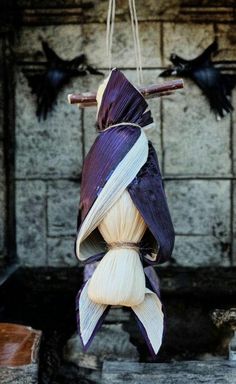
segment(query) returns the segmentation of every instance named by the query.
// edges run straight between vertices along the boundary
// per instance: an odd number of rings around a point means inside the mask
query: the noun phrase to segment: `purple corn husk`
[[[138,209],[149,229],[142,240],[141,245],[141,252],[146,262],[150,264],[154,264],[161,263],[169,259],[173,250],[175,234],[171,218],[168,207],[157,157],[155,150],[149,141],[149,154],[146,164],[141,169],[135,178],[127,188],[130,195],[137,209]],[[145,250],[149,250],[158,248],[158,258],[153,262],[145,258]]]
[[[153,292],[156,293],[160,300],[160,286],[159,279],[153,267],[151,266],[147,266],[149,267],[145,267],[144,270],[145,275],[149,282],[151,287],[150,287]]]
[[[78,217],[78,231],[86,216],[107,181],[117,166],[133,146],[140,134],[140,129],[134,126],[124,125],[120,125],[103,132],[104,129],[114,124],[125,122],[130,122],[144,126],[151,123],[153,120],[147,104],[144,98],[141,94],[126,78],[121,72],[116,69],[111,72],[110,77],[102,98],[97,120],[97,125],[101,133],[95,141],[85,159],[82,174],[80,209]],[[140,170],[135,178],[127,188],[134,203],[147,225],[148,229],[142,241],[141,248],[141,252],[145,262],[149,264],[165,262],[171,255],[174,244],[174,230],[167,203],[157,157],[156,153],[151,143],[149,141],[149,155],[146,163]],[[144,256],[153,250],[159,255],[153,260],[148,259]],[[97,255],[91,255],[91,260],[99,260],[105,253]],[[89,257],[86,262],[91,262]],[[99,240],[103,241],[101,235]]]
[[[114,124],[125,122],[135,123],[143,127],[153,122],[150,110],[148,110],[148,105],[142,94],[135,88],[119,70],[113,68],[109,80],[103,95],[97,119],[97,127],[101,131]]]
[[[140,130],[133,126],[128,127],[120,126],[112,128],[107,131],[101,133],[97,138],[91,148],[84,162],[82,174],[81,191],[80,199],[81,219],[83,221],[100,192],[116,167],[129,151],[140,136]]]

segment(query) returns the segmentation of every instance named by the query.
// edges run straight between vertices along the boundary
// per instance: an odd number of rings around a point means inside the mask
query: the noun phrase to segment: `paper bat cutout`
[[[27,79],[32,91],[37,97],[36,101],[37,105],[36,114],[39,120],[42,118],[46,120],[48,114],[52,109],[56,101],[59,91],[69,82],[72,77],[82,76],[86,76],[88,73],[98,75],[103,75],[103,74],[91,66],[87,64],[86,57],[83,53],[71,60],[62,60],[49,46],[47,42],[43,41],[42,44],[43,50],[47,60],[46,69],[41,73],[33,74],[26,74]]]
[[[217,51],[218,47],[217,43],[215,40],[211,45],[206,48],[202,54],[192,60],[186,60],[175,54],[171,54],[170,60],[174,66],[164,71],[160,75],[161,77],[174,76],[176,75],[190,78],[197,84],[206,96],[212,109],[217,115],[217,119],[219,120],[229,113],[233,111],[233,107],[229,99],[230,94],[236,83],[236,75],[222,74],[220,70],[214,66],[214,64],[211,60],[211,56]]]

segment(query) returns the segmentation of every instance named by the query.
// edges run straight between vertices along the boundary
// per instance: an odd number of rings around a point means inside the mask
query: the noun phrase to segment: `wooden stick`
[[[175,90],[180,89],[184,87],[184,83],[182,79],[179,79],[175,80],[167,81],[161,84],[151,85],[151,86],[139,88],[139,90],[145,98],[149,98],[160,97],[166,95],[172,94]],[[68,102],[71,104],[79,104],[81,108],[82,107],[86,107],[93,106],[97,104],[96,97],[96,93],[90,92],[86,92],[88,93],[69,94],[68,97]]]

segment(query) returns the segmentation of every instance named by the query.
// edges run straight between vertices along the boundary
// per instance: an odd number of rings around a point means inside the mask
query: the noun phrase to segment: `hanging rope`
[[[141,51],[139,35],[138,22],[136,9],[135,0],[129,0],[129,6],[131,22],[132,31],[134,44],[135,57],[136,61],[137,75],[139,85],[143,83],[142,63],[141,56]],[[112,64],[112,42],[114,30],[115,13],[116,5],[116,0],[109,0],[107,17],[106,40],[106,47],[108,60],[108,64],[109,70],[111,70]]]
[[[109,70],[111,70],[112,62],[112,42],[114,29],[115,11],[116,5],[116,1],[114,0],[109,0],[109,4],[108,8],[107,19],[106,39],[106,47],[108,60],[108,64]]]
[[[136,61],[137,75],[138,79],[138,83],[141,84],[143,83],[142,62],[141,55],[141,51],[139,35],[138,22],[136,9],[135,0],[129,0],[129,6],[131,21],[132,30],[133,34],[134,46]]]

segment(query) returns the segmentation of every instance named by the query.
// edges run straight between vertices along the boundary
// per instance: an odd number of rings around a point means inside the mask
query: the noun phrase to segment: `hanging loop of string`
[[[136,9],[135,0],[129,0],[129,6],[131,21],[132,30],[133,34],[134,46],[136,60],[136,64],[138,81],[138,82],[140,86],[143,82],[142,63],[141,55],[141,51],[139,35],[138,22]]]
[[[128,0],[129,4],[129,8],[131,21],[132,32],[133,36],[135,56],[136,61],[137,75],[139,85],[143,84],[142,62],[141,55],[141,51],[139,35],[138,22],[136,9],[135,0]],[[108,60],[108,64],[109,70],[111,70],[112,64],[112,42],[114,30],[115,13],[116,5],[116,0],[109,0],[108,10],[107,17],[106,40],[106,47]]]
[[[115,11],[116,5],[116,0],[109,0],[109,3],[107,17],[106,39],[106,47],[108,60],[108,64],[109,70],[111,70],[112,62],[112,42],[114,30]]]

